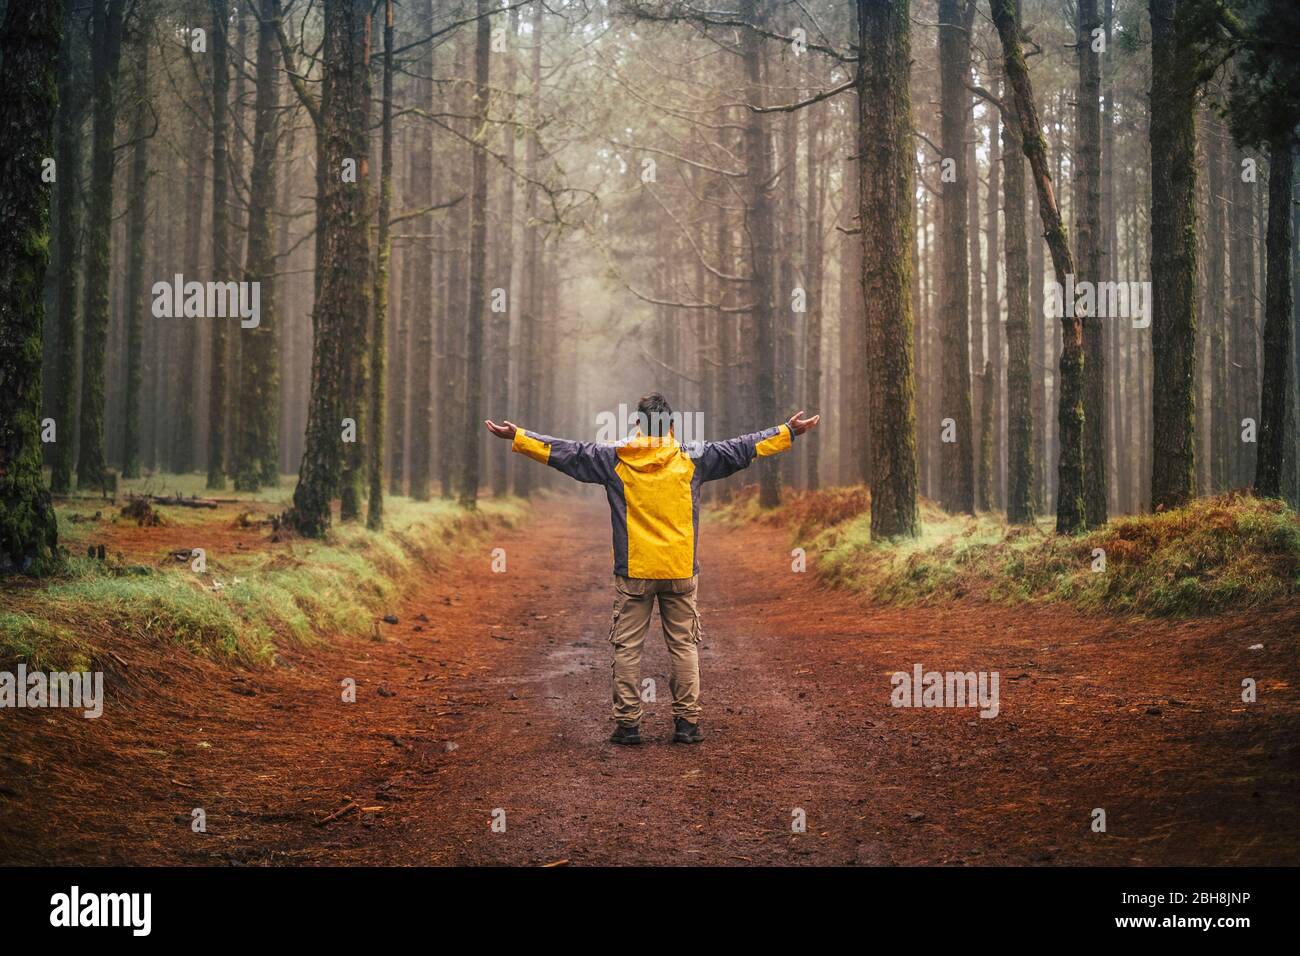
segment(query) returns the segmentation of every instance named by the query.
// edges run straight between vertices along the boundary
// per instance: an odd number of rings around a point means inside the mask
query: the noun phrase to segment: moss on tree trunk
[[[43,288],[48,261],[50,184],[43,179],[44,165],[53,153],[53,125],[58,98],[55,66],[60,42],[62,4],[53,0],[9,0],[0,37],[0,218],[5,226],[0,232],[0,573],[45,573],[57,566],[57,522],[42,474],[41,446],[42,336],[45,310]]]
[[[347,354],[358,345],[355,336],[358,315],[365,321],[370,310],[367,139],[366,106],[370,91],[366,52],[368,5],[354,0],[330,0],[325,5],[323,96],[314,114],[319,142],[317,217],[317,296],[314,317],[314,343],[306,443],[289,520],[302,535],[322,537],[331,523],[331,503],[339,484],[345,445],[342,418],[356,416],[344,403]]]

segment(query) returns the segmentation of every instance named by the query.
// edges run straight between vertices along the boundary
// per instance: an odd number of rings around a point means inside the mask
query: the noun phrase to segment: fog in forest
[[[374,487],[417,498],[527,492],[555,476],[531,474],[474,424],[504,418],[544,433],[591,440],[606,417],[656,389],[712,439],[765,427],[801,408],[825,415],[808,455],[759,469],[767,505],[780,488],[851,484],[888,473],[903,509],[880,531],[909,531],[917,493],[953,512],[1003,511],[1015,522],[1054,516],[1065,531],[1255,483],[1260,459],[1269,491],[1296,498],[1294,239],[1291,175],[1288,83],[1267,37],[1295,24],[1286,4],[1232,3],[1197,25],[1188,4],[1119,0],[874,3],[743,1],[722,10],[674,0],[463,2],[71,0],[62,13],[40,418],[59,430],[41,449],[55,493],[110,487],[119,476],[205,472],[209,491],[298,481],[294,513],[307,534],[330,524],[329,500],[356,518]],[[260,293],[256,326],[210,294],[252,282]]]

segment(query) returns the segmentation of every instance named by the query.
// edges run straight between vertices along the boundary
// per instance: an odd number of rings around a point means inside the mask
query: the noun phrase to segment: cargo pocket
[[[616,575],[614,579],[614,587],[615,593],[608,639],[611,644],[615,643],[618,623],[628,601],[631,596],[626,586],[626,582]]]
[[[698,608],[698,574],[687,579],[682,579],[678,582],[674,582],[674,592],[690,595],[690,606],[692,615],[691,638],[693,643],[700,644],[703,638],[703,629],[701,617]]]
[[[617,627],[622,612],[628,598],[621,593],[616,593],[609,630],[608,640],[611,644],[615,643]]]

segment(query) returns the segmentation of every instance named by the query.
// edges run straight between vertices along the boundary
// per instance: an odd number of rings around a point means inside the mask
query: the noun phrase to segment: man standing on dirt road
[[[821,417],[802,418],[798,411],[784,424],[721,442],[693,442],[683,448],[676,440],[671,407],[657,391],[641,399],[636,410],[639,426],[635,435],[615,444],[570,441],[527,431],[509,422],[484,422],[491,434],[512,441],[512,449],[583,482],[604,485],[610,506],[613,534],[615,600],[609,638],[613,648],[613,715],[617,726],[610,740],[617,744],[640,744],[642,709],[639,691],[641,652],[656,600],[671,661],[670,682],[675,723],[674,743],[699,743],[704,739],[700,726],[698,646],[701,634],[696,598],[699,568],[696,557],[701,483],[724,478],[750,465],[755,458],[778,454],[791,448],[793,437],[815,428]]]

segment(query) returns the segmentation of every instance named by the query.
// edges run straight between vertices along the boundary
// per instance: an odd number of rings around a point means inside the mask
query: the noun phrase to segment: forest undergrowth
[[[60,500],[57,508],[62,556],[61,571],[45,579],[20,582],[0,593],[0,661],[22,661],[34,669],[89,670],[121,640],[176,642],[207,658],[247,666],[271,666],[283,641],[307,644],[334,636],[368,634],[415,575],[434,570],[494,529],[515,524],[527,509],[521,499],[492,499],[469,511],[448,500],[421,502],[399,497],[388,502],[388,530],[373,533],[359,523],[335,524],[324,541],[295,536],[279,518],[292,486],[288,483],[250,495],[224,492],[216,507],[195,507],[204,476],[157,476],[124,483],[115,500],[83,497]],[[178,496],[190,505],[160,503]]]
[[[1011,603],[1064,601],[1089,612],[1179,617],[1243,610],[1300,595],[1300,515],[1280,501],[1233,493],[1198,499],[1183,508],[1114,519],[1102,528],[1074,537],[1055,534],[1048,518],[1032,525],[1010,525],[997,514],[949,515],[928,500],[921,503],[922,532],[918,538],[873,542],[870,532],[870,494],[860,486],[801,492],[786,489],[783,507],[769,512],[759,508],[755,488],[747,488],[711,513],[720,522],[755,521],[785,526],[791,534],[791,546],[805,549],[808,568],[829,583],[863,592],[875,600],[901,606],[938,603],[965,598]]]

